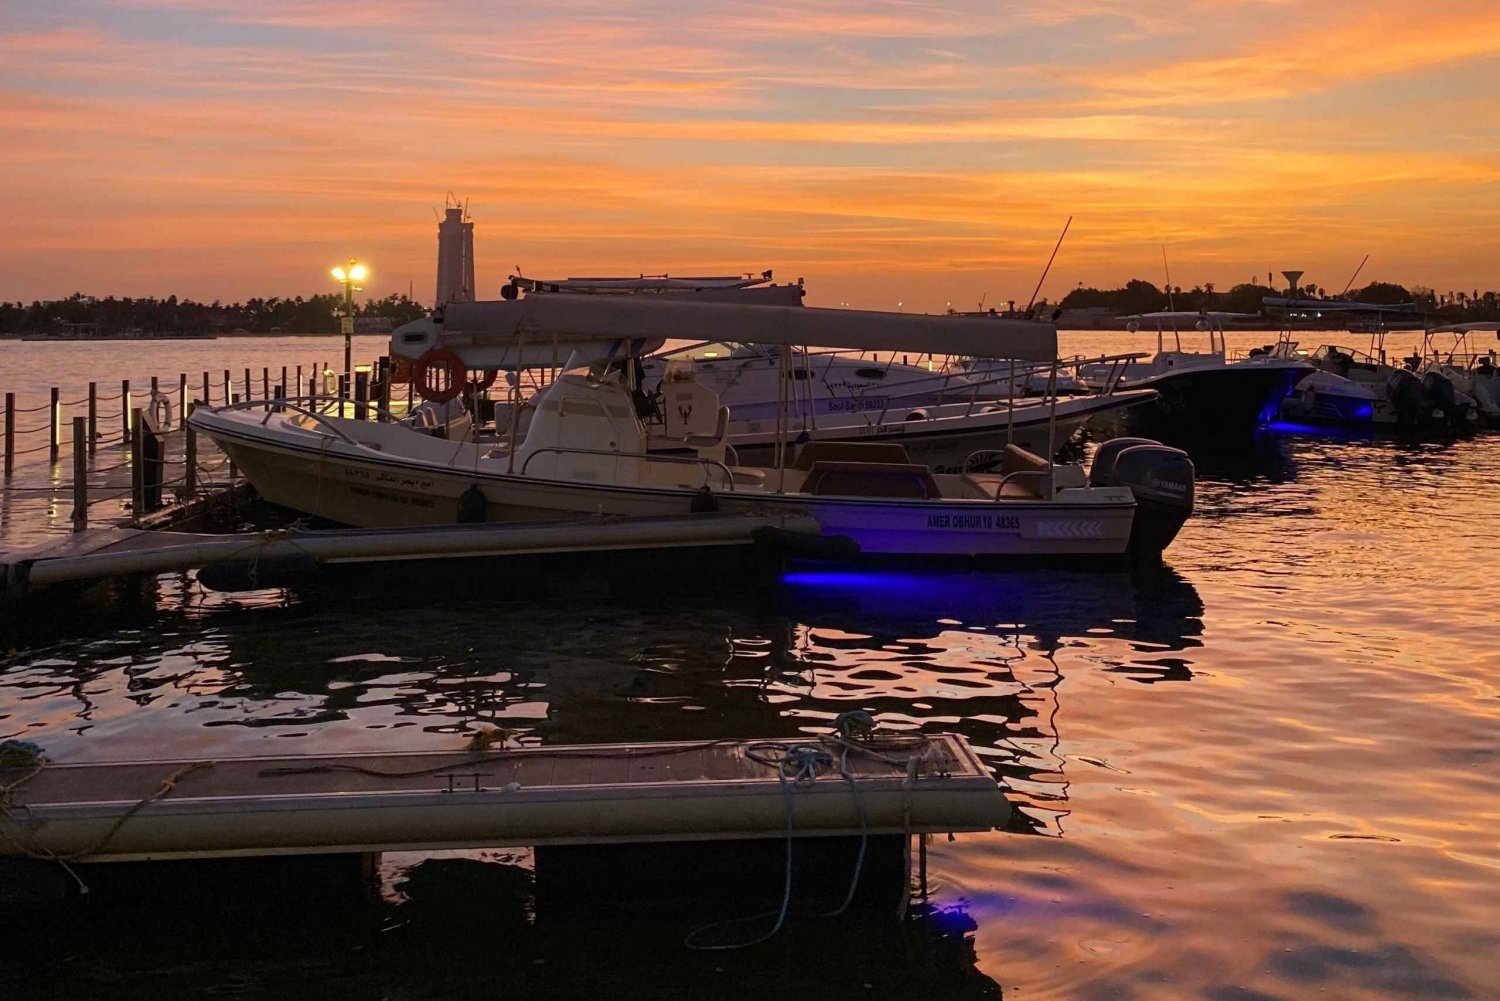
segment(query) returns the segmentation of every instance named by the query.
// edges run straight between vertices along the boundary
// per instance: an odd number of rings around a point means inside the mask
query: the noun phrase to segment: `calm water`
[[[1500,996],[1500,661],[1496,537],[1500,530],[1500,435],[1411,450],[1383,440],[1268,434],[1242,456],[1199,457],[1200,505],[1157,576],[1066,572],[793,575],[775,600],[614,605],[564,596],[511,605],[476,596],[435,606],[401,593],[366,604],[265,595],[206,599],[180,578],[161,578],[146,603],[49,636],[24,635],[0,670],[0,735],[36,739],[57,759],[456,747],[477,724],[494,721],[544,743],[787,734],[820,727],[842,710],[864,706],[888,726],[961,731],[985,756],[1018,812],[1010,830],[931,844],[931,907],[901,932],[882,925],[801,920],[772,943],[732,955],[687,952],[672,916],[537,921],[530,910],[527,852],[387,857],[382,901],[358,909],[292,899],[285,913],[239,912],[227,886],[213,914],[73,915],[65,925],[24,924],[0,979],[18,997],[294,996],[428,998],[487,995],[552,997],[1483,998]],[[1088,335],[1076,350],[1116,349],[1125,335]]]

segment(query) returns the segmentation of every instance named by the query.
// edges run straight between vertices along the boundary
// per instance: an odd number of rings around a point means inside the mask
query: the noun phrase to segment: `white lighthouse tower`
[[[435,300],[435,306],[441,306],[451,302],[469,301],[475,298],[475,286],[473,248],[473,223],[468,214],[466,203],[460,203],[450,195],[445,204],[445,214],[438,227],[438,258]]]

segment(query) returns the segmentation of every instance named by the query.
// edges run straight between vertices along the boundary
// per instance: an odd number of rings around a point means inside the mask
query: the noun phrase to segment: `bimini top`
[[[1430,333],[1466,333],[1480,331],[1495,331],[1500,332],[1500,321],[1473,321],[1463,323],[1440,326],[1431,329]]]
[[[1267,296],[1262,299],[1263,306],[1287,309],[1308,309],[1326,311],[1401,312],[1417,312],[1416,303],[1386,304],[1378,304],[1344,300],[1328,300]]]
[[[600,360],[655,351],[668,339],[701,341],[706,339],[852,350],[901,351],[1052,362],[1057,356],[1056,327],[1051,322],[706,301],[697,297],[548,293],[515,300],[453,303],[441,312],[399,328],[392,334],[391,353],[415,360],[436,347],[455,352],[470,370],[539,367],[561,364],[574,354],[580,359]]]

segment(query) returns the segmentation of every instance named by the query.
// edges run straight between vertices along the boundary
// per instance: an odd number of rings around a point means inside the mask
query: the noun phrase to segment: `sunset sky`
[[[331,291],[327,266],[354,255],[372,263],[371,295],[407,289],[430,301],[435,269],[435,209],[449,189],[471,203],[481,297],[491,298],[517,265],[533,277],[610,273],[725,273],[774,268],[779,279],[807,278],[810,303],[929,311],[1028,296],[1067,216],[1076,218],[1043,293],[1144,277],[1161,284],[1164,243],[1176,285],[1230,285],[1293,266],[1336,292],[1367,253],[1372,260],[1360,277],[1470,291],[1500,286],[1500,4],[1492,0],[1295,3],[1270,0],[1022,0],[1018,2],[547,2],[530,3],[270,0],[0,0],[0,119],[4,209],[0,216],[0,298],[29,300],[73,293],[236,298]]]

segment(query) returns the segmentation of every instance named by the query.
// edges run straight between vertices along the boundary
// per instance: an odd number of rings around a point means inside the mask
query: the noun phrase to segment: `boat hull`
[[[652,487],[545,479],[493,470],[443,467],[325,440],[319,443],[278,440],[256,422],[220,420],[207,427],[199,414],[200,427],[222,447],[266,500],[342,524],[370,527],[456,523],[462,496],[472,488],[484,497],[484,518],[496,522],[598,516],[644,517],[684,515],[694,509],[696,486]],[[1128,489],[1063,490],[1055,500],[1000,500],[833,497],[775,493],[777,472],[767,470],[765,490],[713,490],[713,502],[724,513],[809,514],[817,521],[824,534],[850,536],[867,556],[1053,558],[1123,556],[1129,549],[1136,502]]]
[[[1164,441],[1197,440],[1249,436],[1258,427],[1274,419],[1281,403],[1310,369],[1296,366],[1260,366],[1244,364],[1220,367],[1180,370],[1133,383],[1132,388],[1155,388],[1159,398],[1126,411],[1128,421],[1143,434]]]

